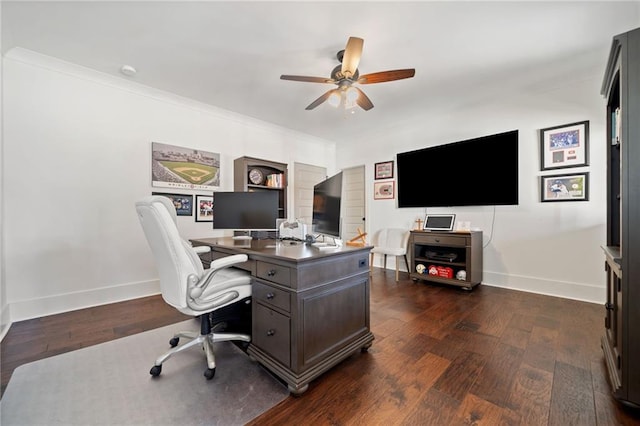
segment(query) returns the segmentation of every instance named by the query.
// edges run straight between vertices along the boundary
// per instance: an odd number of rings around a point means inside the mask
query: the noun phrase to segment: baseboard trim
[[[493,272],[483,271],[483,276],[482,285],[492,286],[545,295],[581,301],[600,304],[605,302],[606,296],[606,290],[605,286],[597,286],[581,283],[551,280],[547,280],[536,277],[532,277],[502,274]]]
[[[11,303],[8,309],[10,322],[14,322],[92,307],[159,294],[160,290],[159,280],[150,280],[100,288],[85,291],[69,293]]]
[[[0,342],[5,337],[9,330],[11,326],[10,311],[10,305],[6,304],[2,306],[0,313]]]

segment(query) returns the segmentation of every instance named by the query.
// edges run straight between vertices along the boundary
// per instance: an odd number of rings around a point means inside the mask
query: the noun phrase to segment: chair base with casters
[[[176,333],[169,342],[172,349],[157,358],[149,373],[155,377],[161,375],[163,363],[175,354],[195,346],[204,350],[207,361],[207,367],[203,374],[209,380],[215,376],[216,365],[213,344],[224,341],[243,342],[247,345],[251,340],[250,332],[251,322],[251,297],[227,306],[217,311],[199,316],[200,322],[200,332],[184,331]],[[187,339],[186,343],[178,346],[181,339]],[[246,351],[247,346],[241,346],[242,351]]]

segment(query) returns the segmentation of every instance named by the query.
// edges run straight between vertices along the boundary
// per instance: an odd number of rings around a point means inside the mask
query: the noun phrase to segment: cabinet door
[[[607,301],[605,305],[606,311],[605,323],[606,339],[608,340],[614,365],[619,379],[621,379],[622,373],[622,361],[621,356],[623,323],[622,319],[623,307],[623,295],[621,287],[621,278],[617,273],[616,268],[612,268],[609,263],[605,263],[605,267],[607,274]]]
[[[286,367],[290,367],[290,318],[258,303],[254,303],[252,326],[252,344],[271,355]]]
[[[301,333],[301,365],[303,370],[323,361],[328,356],[351,342],[358,337],[367,333],[369,329],[369,312],[368,308],[369,286],[368,276],[364,275],[347,281],[338,286],[334,286],[328,289],[321,289],[305,292],[299,301]]]
[[[622,355],[623,331],[624,322],[622,316],[623,312],[623,293],[621,287],[621,279],[618,275],[614,274],[614,285],[615,299],[614,303],[615,321],[616,325],[615,332],[616,337],[615,351],[618,374],[621,379],[622,376],[622,362],[623,364]]]

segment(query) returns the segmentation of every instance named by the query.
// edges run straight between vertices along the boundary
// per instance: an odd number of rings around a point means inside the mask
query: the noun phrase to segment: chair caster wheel
[[[177,346],[179,342],[179,338],[177,337],[173,337],[169,342],[171,347],[175,347]]]
[[[161,374],[162,366],[163,365],[155,365],[151,368],[150,373],[153,377],[156,377],[160,375]]]
[[[207,380],[211,380],[215,375],[215,368],[211,369],[207,368],[209,369],[205,370],[204,375],[205,376]]]

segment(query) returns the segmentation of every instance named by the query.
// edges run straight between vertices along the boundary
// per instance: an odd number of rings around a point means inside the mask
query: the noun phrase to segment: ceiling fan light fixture
[[[347,102],[351,103],[355,103],[358,99],[359,95],[358,91],[353,87],[346,88],[345,95]]]
[[[332,106],[337,108],[341,103],[341,95],[338,93],[334,91],[328,98],[327,100],[328,104]]]

